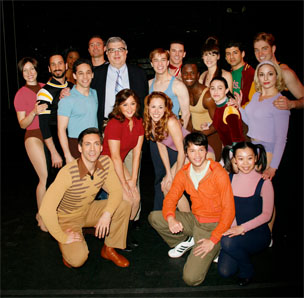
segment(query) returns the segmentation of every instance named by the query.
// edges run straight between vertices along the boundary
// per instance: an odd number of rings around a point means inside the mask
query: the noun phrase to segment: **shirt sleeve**
[[[60,202],[61,201],[66,190],[71,186],[72,182],[71,176],[69,174],[66,167],[63,167],[58,173],[54,182],[50,185],[45,194],[39,211],[44,223],[48,229],[50,233],[58,242],[63,243],[67,242],[67,235],[61,228],[58,220],[57,209]]]
[[[47,139],[51,137],[52,137],[51,128],[50,130],[49,123],[51,111],[51,107],[53,99],[53,97],[47,90],[43,88],[41,88],[37,94],[37,101],[40,101],[40,104],[46,103],[48,107],[45,111],[39,114],[39,125],[43,138],[43,139]]]
[[[272,158],[270,165],[270,167],[277,169],[279,166],[286,144],[289,122],[290,111],[276,109],[275,107],[274,111],[274,115],[275,143],[274,150]]]
[[[105,135],[107,135],[107,139],[110,140],[121,140],[122,138],[122,126],[119,120],[113,119],[111,119],[108,123],[105,129]]]
[[[28,107],[27,106],[27,96],[26,96],[24,88],[22,86],[22,88],[18,90],[15,96],[14,101],[14,106],[16,111],[18,112],[23,111],[27,111]]]
[[[58,103],[58,109],[57,114],[61,116],[65,116],[70,118],[72,113],[73,108],[73,104],[71,99],[70,101],[70,96],[69,96],[61,99]]]
[[[262,207],[262,213],[249,221],[242,224],[245,230],[245,232],[247,232],[262,225],[263,224],[268,222],[271,218],[273,212],[274,204],[274,192],[272,182],[269,180],[265,180],[262,187],[261,191],[261,195],[263,200]]]

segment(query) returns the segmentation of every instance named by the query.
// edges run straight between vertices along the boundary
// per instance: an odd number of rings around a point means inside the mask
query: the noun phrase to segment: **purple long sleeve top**
[[[270,167],[277,169],[280,163],[286,144],[290,112],[289,110],[280,110],[273,106],[273,101],[282,95],[279,93],[274,97],[260,101],[259,100],[261,93],[256,92],[249,103],[244,109],[240,108],[242,119],[248,126],[248,135],[252,138],[269,144],[273,155],[271,160]],[[266,147],[266,151],[269,152],[269,151]]]

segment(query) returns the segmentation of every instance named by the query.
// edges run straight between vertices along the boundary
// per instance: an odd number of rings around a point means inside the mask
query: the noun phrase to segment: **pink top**
[[[105,129],[104,134],[103,148],[102,155],[107,155],[111,157],[110,149],[108,144],[108,140],[120,140],[120,155],[123,162],[129,151],[137,146],[139,136],[144,135],[144,130],[143,126],[142,119],[138,119],[133,116],[133,128],[130,132],[129,125],[129,120],[125,119],[122,123],[118,120],[114,118],[109,121]]]
[[[36,93],[30,89],[26,86],[22,86],[17,92],[14,99],[14,104],[16,112],[20,112],[25,111],[26,113],[26,117],[34,108],[36,103],[37,97]],[[26,128],[26,130],[30,130],[39,129],[39,119],[38,115],[36,115],[33,120],[31,124]],[[38,83],[41,88],[45,85],[42,83]]]
[[[247,222],[242,224],[246,232],[255,228],[267,222],[271,219],[272,214],[274,205],[274,192],[272,183],[269,179],[265,180],[261,190],[261,196],[263,199],[262,213],[256,217]],[[233,195],[240,197],[249,197],[254,195],[256,187],[262,175],[254,170],[252,170],[249,174],[245,174],[241,172],[237,174],[233,175],[232,185]],[[231,226],[237,226],[235,218]]]

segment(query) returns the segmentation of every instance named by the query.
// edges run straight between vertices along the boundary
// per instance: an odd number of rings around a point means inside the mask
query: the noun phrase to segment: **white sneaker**
[[[168,253],[169,257],[173,258],[177,258],[181,257],[184,253],[193,247],[195,243],[193,237],[189,237],[186,241],[180,243],[174,248],[168,251]]]

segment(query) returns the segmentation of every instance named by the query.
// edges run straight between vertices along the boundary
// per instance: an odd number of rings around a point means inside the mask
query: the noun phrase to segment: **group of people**
[[[221,69],[219,41],[214,37],[208,38],[202,47],[202,58],[207,70],[200,75],[197,63],[186,58],[185,44],[178,40],[171,41],[168,50],[157,48],[151,51],[149,58],[156,76],[148,81],[144,69],[126,62],[128,50],[126,42],[121,37],[111,37],[106,42],[98,35],[91,37],[88,44],[89,59],[82,58],[74,48],[65,57],[57,52],[50,54],[48,69],[52,78],[45,84],[37,81],[37,60],[30,57],[21,58],[18,66],[26,83],[17,93],[14,102],[20,127],[25,129],[25,147],[29,158],[39,178],[36,192],[37,210],[36,219],[41,230],[49,233],[58,241],[64,264],[69,268],[82,266],[88,258],[89,251],[84,236],[83,228],[94,227],[96,237],[105,239],[100,255],[120,267],[129,267],[129,260],[116,250],[129,251],[140,244],[130,238],[135,222],[140,219],[141,203],[139,183],[143,140],[148,142],[155,175],[154,186],[154,207],[148,218],[151,225],[170,246],[169,257],[178,258],[191,249],[184,267],[183,278],[186,284],[196,286],[203,282],[212,262],[218,257],[218,272],[225,277],[238,273],[240,286],[251,282],[254,272],[250,259],[251,255],[264,249],[270,244],[274,214],[274,193],[271,180],[277,172],[285,147],[291,108],[303,108],[304,88],[297,76],[287,65],[278,63],[275,56],[276,45],[272,34],[263,32],[256,35],[253,42],[254,52],[259,63],[255,70],[244,61],[245,52],[240,42],[230,41],[225,45],[225,59],[231,66],[231,71]],[[292,100],[281,93],[287,88],[296,99]]]

